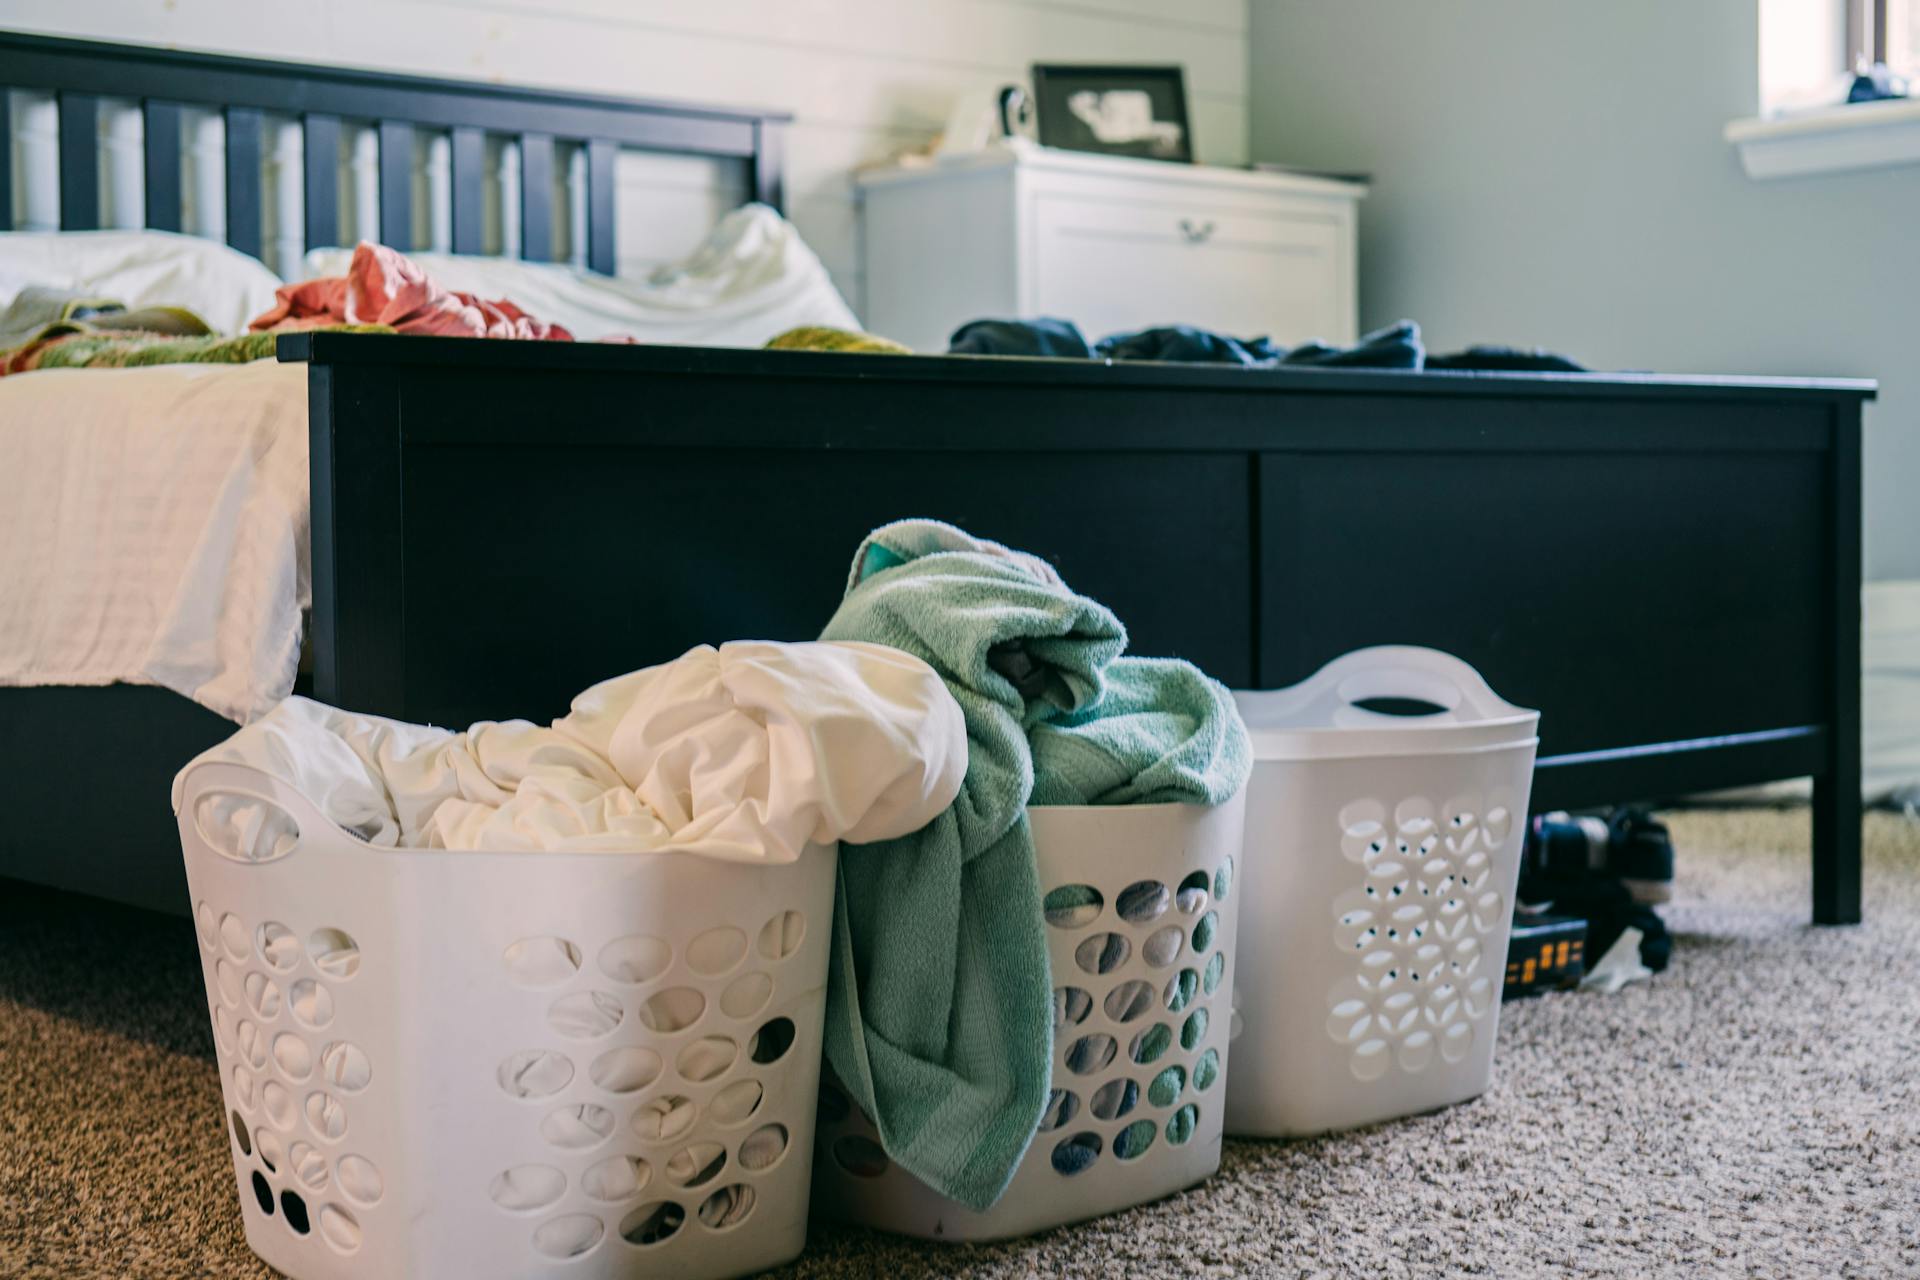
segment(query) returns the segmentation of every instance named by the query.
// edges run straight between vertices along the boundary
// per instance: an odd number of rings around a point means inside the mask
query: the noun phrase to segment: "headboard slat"
[[[520,136],[521,248],[521,258],[544,263],[552,258],[553,139],[548,135],[528,133]]]
[[[615,247],[616,203],[616,165],[617,149],[611,141],[591,139],[587,145],[587,220],[588,236],[586,263],[590,270],[604,274],[614,274],[616,265]]]
[[[261,256],[263,241],[263,194],[262,167],[263,113],[250,108],[228,108],[225,112],[225,181],[226,241],[233,248],[254,257]]]
[[[93,230],[99,227],[99,191],[97,149],[98,131],[98,96],[90,93],[60,92],[58,96],[58,132],[60,223],[62,230]]]
[[[340,242],[338,213],[339,195],[340,121],[336,116],[310,112],[302,117],[303,145],[303,209],[305,246],[310,248],[335,246]]]
[[[0,165],[0,232],[13,230],[13,201],[12,178],[13,166],[10,162]],[[0,138],[10,150],[13,131],[10,92],[5,83],[0,81]]]
[[[377,126],[379,161],[378,197],[380,239],[386,244],[405,252],[413,248],[412,176],[413,168],[413,125],[401,120],[381,119]]]
[[[482,130],[470,127],[456,127],[451,132],[451,165],[452,207],[451,248],[453,253],[478,255],[484,252],[485,164],[485,136]]]
[[[142,104],[143,136],[144,223],[149,229],[179,232],[183,225],[181,155],[183,107],[177,103],[149,99]]]

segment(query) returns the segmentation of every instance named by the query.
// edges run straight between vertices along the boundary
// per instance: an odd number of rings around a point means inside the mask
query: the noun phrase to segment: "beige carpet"
[[[1920,1274],[1920,826],[1886,813],[1869,817],[1866,926],[1824,930],[1808,927],[1808,817],[1803,811],[1678,814],[1680,899],[1668,916],[1679,941],[1670,973],[1616,996],[1556,995],[1506,1006],[1494,1090],[1473,1104],[1363,1132],[1301,1143],[1229,1143],[1222,1173],[1203,1186],[1153,1206],[1013,1245],[939,1248],[822,1226],[790,1276],[1245,1276],[1632,1276],[1883,1277]],[[192,933],[186,924],[0,883],[0,1277],[267,1277],[242,1242]]]

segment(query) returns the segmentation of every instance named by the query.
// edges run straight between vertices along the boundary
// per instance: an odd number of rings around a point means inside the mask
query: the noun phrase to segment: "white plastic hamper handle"
[[[1324,722],[1341,727],[1474,723],[1513,715],[1518,709],[1496,695],[1475,668],[1451,654],[1420,646],[1376,646],[1350,652],[1326,664],[1303,684],[1310,694],[1306,703],[1324,716]],[[1423,701],[1440,709],[1435,712],[1407,715],[1379,712],[1357,705],[1362,700],[1394,698]]]
[[[359,844],[301,792],[272,775],[244,765],[216,762],[206,762],[192,766],[182,778],[179,814],[192,825],[207,848],[230,861],[244,865],[259,865],[282,861],[317,842]],[[295,834],[294,844],[283,852],[264,857],[248,857],[229,849],[219,833],[208,830],[202,819],[201,801],[224,794],[274,808],[292,822]]]

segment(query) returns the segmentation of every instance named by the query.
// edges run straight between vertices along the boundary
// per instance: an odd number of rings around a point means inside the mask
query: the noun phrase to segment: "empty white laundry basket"
[[[371,847],[339,828],[293,787],[245,766],[203,763],[187,771],[179,816],[247,1240],[258,1256],[296,1280],[428,1277],[724,1277],[753,1272],[796,1256],[804,1245],[836,850],[812,845],[790,865],[730,863],[683,853],[459,852]]]
[[[1393,645],[1350,652],[1291,689],[1235,694],[1254,743],[1242,876],[1249,920],[1237,953],[1234,1071],[1228,1087],[1227,1132],[1282,1137],[1343,1129],[1441,1107],[1476,1096],[1489,1084],[1504,964],[1537,739],[1538,713],[1505,703],[1465,662],[1434,650]]]
[[[1021,1236],[1164,1197],[1209,1177],[1220,1165],[1234,945],[1240,895],[1235,878],[1244,818],[1245,790],[1224,805],[1062,806],[1029,810],[1045,907],[1055,1014],[1052,1095],[1035,1137],[1006,1191],[991,1209],[979,1213],[944,1197],[886,1159],[870,1121],[830,1083],[822,1090],[815,1191],[823,1208],[850,1221],[909,1235],[966,1242]]]

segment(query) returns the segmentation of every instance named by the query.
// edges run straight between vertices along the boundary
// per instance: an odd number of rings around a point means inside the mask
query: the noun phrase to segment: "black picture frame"
[[[1193,133],[1181,65],[1128,66],[1052,64],[1032,67],[1039,142],[1045,146],[1071,150],[1184,163],[1194,162]],[[1107,95],[1119,92],[1132,98],[1122,110],[1105,115],[1112,127],[1128,132],[1130,137],[1101,136],[1091,115],[1075,103],[1076,95],[1098,94],[1102,103],[1114,103]],[[1142,120],[1135,94],[1145,94],[1149,110]],[[1129,123],[1148,127],[1127,129]]]

